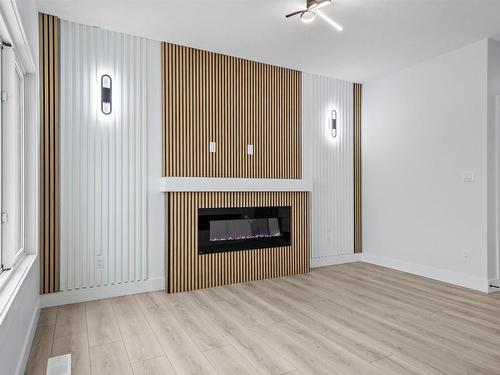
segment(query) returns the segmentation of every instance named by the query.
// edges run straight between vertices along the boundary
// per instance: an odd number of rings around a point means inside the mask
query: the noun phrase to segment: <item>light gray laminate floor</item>
[[[255,374],[396,374],[500,374],[500,294],[490,295],[455,287],[423,278],[360,262],[317,269],[308,274],[253,282],[172,295],[161,292],[142,294],[46,309],[42,311],[32,347],[27,374],[45,374],[46,358],[72,352],[73,375],[105,375],[222,374],[234,375]]]

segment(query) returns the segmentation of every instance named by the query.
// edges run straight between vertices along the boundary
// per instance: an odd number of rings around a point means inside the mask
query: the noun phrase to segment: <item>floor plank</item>
[[[172,366],[166,357],[160,357],[134,363],[132,366],[133,367],[134,375],[176,375],[176,373]]]
[[[131,365],[128,359],[126,351],[123,342],[115,342],[111,343],[98,346],[90,347],[90,358],[92,373],[92,375],[133,375]]]
[[[220,375],[258,375],[259,373],[243,355],[238,352],[233,346],[229,345],[203,352],[205,355]]]
[[[41,309],[39,318],[38,322],[38,326],[56,325],[57,308],[58,309],[57,307],[49,307],[51,308],[47,308]]]
[[[66,354],[71,354],[71,368],[72,370],[71,375],[91,375],[90,367],[89,348],[87,334],[82,333],[80,334],[72,335],[56,338],[54,339],[51,357],[60,356]]]
[[[180,374],[215,374],[217,373],[172,315],[170,315],[163,305],[162,300],[161,292],[138,295],[136,297],[138,302],[166,355],[176,372]]]
[[[118,323],[129,358],[132,363],[160,357],[164,354],[161,347],[146,320],[146,318],[140,309],[134,296],[126,296],[113,299],[111,303],[117,319]]]
[[[72,335],[86,332],[87,328],[85,312],[85,304],[72,304],[58,307],[55,330],[55,337],[63,337],[68,335]]]
[[[26,370],[26,375],[45,375],[47,365],[47,361],[51,354],[53,340],[55,327],[54,325],[42,325],[37,327],[33,340]]]
[[[94,346],[101,345],[118,341],[121,341],[121,335],[111,304],[110,300],[100,300],[89,302],[85,304],[86,310],[87,326],[88,332],[89,346]]]

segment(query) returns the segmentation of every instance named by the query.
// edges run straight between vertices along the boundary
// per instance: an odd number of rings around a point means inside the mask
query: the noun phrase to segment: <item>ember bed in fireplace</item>
[[[290,213],[292,207],[252,207],[230,208],[198,208],[198,253],[202,254],[253,249],[290,246],[291,232]]]

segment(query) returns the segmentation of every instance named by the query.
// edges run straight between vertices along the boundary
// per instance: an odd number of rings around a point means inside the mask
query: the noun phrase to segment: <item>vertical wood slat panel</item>
[[[353,110],[354,118],[354,253],[362,253],[362,221],[361,216],[362,212],[361,189],[362,168],[361,153],[361,137],[362,115],[362,84],[354,84],[354,112]]]
[[[300,135],[301,117],[301,73],[297,71],[162,42],[163,116],[163,175],[183,177],[225,177],[301,179],[301,139]],[[217,142],[217,153],[208,153],[209,141]],[[254,155],[247,155],[247,144],[254,144]]]
[[[173,293],[273,277],[277,277],[308,272],[309,268],[308,198],[308,193],[300,192],[180,192],[178,193],[168,193],[168,243],[166,256],[169,260],[168,265],[168,282],[166,288],[169,293]],[[247,207],[253,206],[291,206],[292,236],[291,246],[202,255],[198,255],[197,244],[197,220],[198,208]]]
[[[59,241],[60,230],[59,203],[60,196],[59,187],[59,99],[59,42],[60,26],[58,18],[50,15],[39,13],[40,71],[40,186],[40,289],[41,294],[58,292],[60,287],[59,268],[60,270]]]

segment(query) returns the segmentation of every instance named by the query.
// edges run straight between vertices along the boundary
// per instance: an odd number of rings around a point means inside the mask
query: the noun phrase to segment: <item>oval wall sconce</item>
[[[106,74],[101,76],[101,110],[103,114],[107,115],[111,114],[112,110],[112,80],[110,76]]]
[[[336,110],[332,110],[331,114],[330,123],[330,128],[332,137],[336,137],[337,135],[337,114]]]

